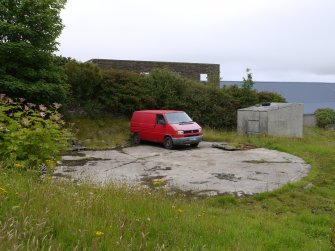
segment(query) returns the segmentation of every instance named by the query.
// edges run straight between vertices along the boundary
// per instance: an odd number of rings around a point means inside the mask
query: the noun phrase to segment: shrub
[[[321,109],[317,109],[315,112],[316,119],[316,123],[318,127],[324,128],[328,125],[333,124],[335,124],[335,110],[334,110],[330,108],[323,108]]]
[[[259,100],[258,97],[257,91],[252,89],[249,89],[237,86],[238,85],[235,85],[231,86],[226,86],[222,88],[224,92],[231,96],[236,104],[236,109],[248,107],[257,104]]]
[[[81,107],[90,114],[94,114],[98,112],[101,108],[98,101],[100,94],[101,90],[102,72],[96,65],[89,63],[78,63],[74,60],[69,60],[64,66],[65,72],[68,78],[68,82],[71,87],[70,94],[71,92],[71,97],[69,101],[69,106]]]
[[[188,85],[185,79],[181,78],[175,73],[169,71],[165,69],[155,69],[148,75],[143,79],[144,87],[147,91],[147,93],[151,95],[153,99],[152,108],[150,109],[183,109],[185,106],[185,102],[188,102],[184,98],[186,94],[192,87]]]
[[[262,91],[260,92],[258,92],[258,103],[271,102],[286,102],[285,98],[280,95],[280,94],[272,92]]]
[[[23,97],[30,102],[42,103],[45,104],[50,105],[55,102],[59,102],[62,103],[67,102],[68,96],[69,87],[66,83],[60,84],[51,84],[47,82],[43,81],[33,82],[35,83],[29,83],[18,79],[12,76],[6,76],[2,79],[0,79],[0,88],[1,92],[5,93],[10,96]]]
[[[236,124],[237,104],[232,97],[228,94],[222,89],[214,88],[204,85],[192,82],[193,81],[186,81],[188,88],[184,96],[181,97],[185,103],[183,110],[187,111],[192,118],[203,126],[207,125],[213,128],[225,128],[227,129],[234,128]]]
[[[67,62],[64,67],[68,77],[68,81],[71,87],[71,95],[72,95],[69,108],[82,108],[89,116],[98,116],[106,114],[121,115],[131,116],[132,112],[138,109],[144,109],[148,107],[152,107],[154,102],[151,96],[147,95],[148,91],[144,86],[143,80],[144,76],[132,72],[121,70],[102,70],[95,65],[90,63],[79,63],[73,60]]]
[[[74,104],[79,106],[85,110],[89,115],[103,115],[107,114],[130,117],[135,110],[150,109],[161,109],[184,110],[195,120],[201,124],[217,128],[222,128],[231,129],[236,127],[237,113],[237,109],[257,104],[259,101],[260,97],[256,90],[253,90],[249,82],[252,81],[250,73],[248,76],[248,86],[240,88],[236,86],[221,88],[213,88],[214,84],[206,85],[179,77],[176,73],[171,72],[166,69],[155,69],[147,75],[144,75],[122,70],[100,70],[95,66],[91,64],[82,64],[72,61],[65,66],[72,89]],[[279,95],[262,94],[264,98],[271,102],[281,96]]]
[[[207,77],[207,85],[211,86],[215,88],[220,88],[220,80],[221,80],[220,76],[220,72],[218,71],[213,71],[209,72],[209,73]]]
[[[239,85],[226,86],[225,85],[223,89],[233,97],[238,103],[238,108],[243,108],[266,102],[286,102],[285,98],[280,95],[281,94],[270,92],[264,91],[258,92],[254,89],[253,89],[255,82],[253,81],[252,74],[249,68],[246,71],[247,75],[247,79],[243,77],[243,81],[241,87],[237,86]]]
[[[144,76],[133,72],[121,70],[107,70],[103,72],[103,78],[101,86],[101,90],[99,98],[99,103],[101,103],[103,107],[103,111],[109,114],[120,115],[125,115],[129,117],[136,110],[149,109],[155,106],[152,95],[147,94],[150,92],[146,87],[143,82]]]
[[[37,105],[29,103],[22,99],[14,101],[2,94],[0,96],[0,160],[1,166],[9,168],[19,168],[25,170],[37,170],[43,162],[49,168],[54,166],[58,158],[58,153],[67,147],[67,140],[70,134],[67,130],[63,129],[64,122],[61,120],[61,116],[56,110],[61,106],[56,103],[49,109],[43,105]]]
[[[145,83],[143,87],[151,94],[154,102],[148,109],[161,109],[184,110],[195,120],[201,124],[210,126],[216,128],[233,128],[236,122],[236,104],[229,95],[220,89],[198,83],[182,78],[171,72],[165,69],[156,69],[143,79],[144,83]]]

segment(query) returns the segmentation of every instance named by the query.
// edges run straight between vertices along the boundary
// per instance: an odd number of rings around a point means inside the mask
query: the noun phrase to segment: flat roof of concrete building
[[[239,111],[266,111],[282,109],[288,107],[296,105],[304,105],[301,103],[271,103],[271,104],[267,106],[259,105],[239,109]]]

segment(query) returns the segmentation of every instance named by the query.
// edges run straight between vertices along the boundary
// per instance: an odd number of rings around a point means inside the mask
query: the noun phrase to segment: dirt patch
[[[97,158],[91,157],[87,157],[89,158],[77,159],[63,159],[62,161],[62,165],[65,166],[83,166],[87,164],[88,162],[95,161],[103,161],[112,160],[110,159]],[[80,156],[78,155],[70,155],[73,156]]]

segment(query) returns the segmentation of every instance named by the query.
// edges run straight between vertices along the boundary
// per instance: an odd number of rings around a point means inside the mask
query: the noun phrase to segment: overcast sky
[[[306,81],[335,82],[335,0],[174,0],[68,0],[66,7],[61,14],[65,27],[61,36],[58,40],[60,45],[58,54],[84,61],[92,58],[134,60],[212,63],[217,63],[221,65],[221,74],[222,80],[241,80],[245,73],[245,68],[251,68],[255,81]]]

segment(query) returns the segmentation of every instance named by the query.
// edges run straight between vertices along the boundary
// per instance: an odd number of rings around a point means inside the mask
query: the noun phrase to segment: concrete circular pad
[[[232,151],[226,151],[212,147],[212,142],[201,142],[198,148],[184,147],[173,150],[167,150],[158,145],[143,144],[139,146],[105,151],[85,151],[79,152],[78,156],[64,156],[60,166],[55,170],[55,176],[68,177],[77,181],[88,180],[95,183],[102,183],[110,181],[120,181],[132,184],[149,184],[158,180],[168,188],[198,195],[215,195],[227,193],[231,193],[238,196],[247,195],[273,190],[286,183],[297,181],[306,175],[311,167],[301,159],[295,156],[286,153],[260,148],[250,150]]]

